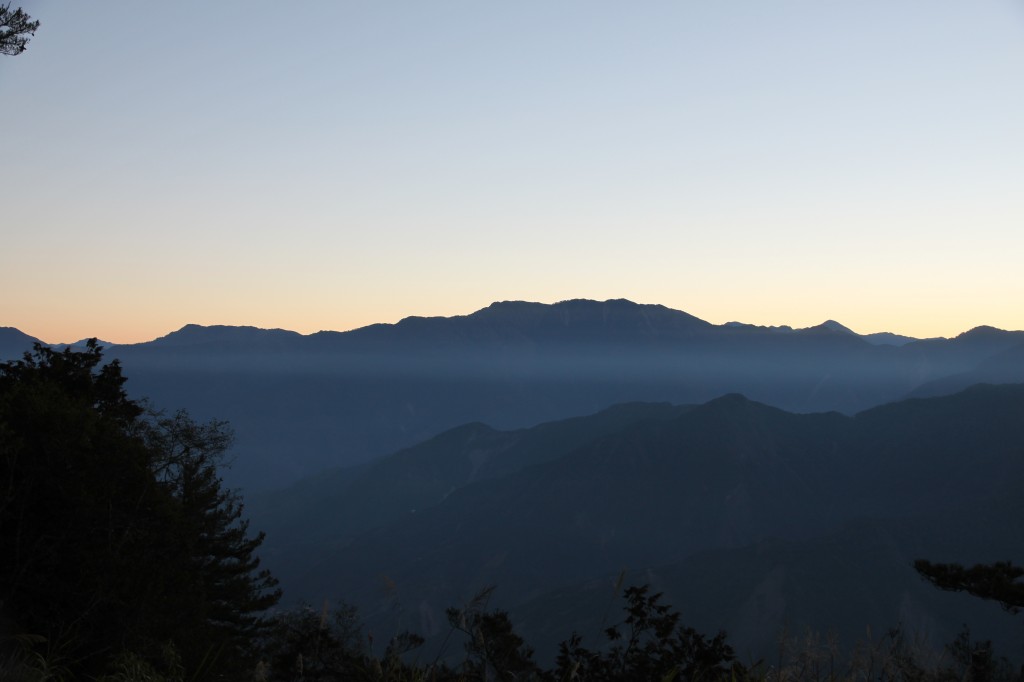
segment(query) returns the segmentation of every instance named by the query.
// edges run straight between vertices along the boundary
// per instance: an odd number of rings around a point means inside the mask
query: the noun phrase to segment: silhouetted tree
[[[254,639],[265,626],[260,614],[278,602],[281,594],[276,581],[267,570],[259,570],[259,560],[253,555],[265,538],[262,532],[250,538],[241,499],[236,492],[224,488],[219,469],[233,436],[225,422],[197,423],[183,410],[170,417],[156,416],[139,429],[152,456],[151,466],[159,484],[171,497],[176,521],[176,556],[167,558],[189,582],[175,590],[176,610],[181,615],[185,604],[190,604],[193,623],[189,631],[193,650],[201,649],[203,642],[219,642],[222,648],[217,654],[237,663],[238,655],[251,647]]]
[[[305,605],[275,613],[270,619],[270,626],[260,638],[261,658],[257,671],[257,678],[269,682],[291,682],[295,680],[330,682],[343,680],[347,682],[373,681],[432,680],[439,682],[456,679],[446,667],[438,666],[430,670],[405,662],[402,655],[422,645],[423,638],[406,632],[396,635],[388,644],[382,657],[376,657],[371,650],[371,638],[364,635],[355,607],[345,604],[329,610],[326,604],[320,611]]]
[[[251,635],[260,627],[259,613],[279,599],[272,576],[258,570],[254,552],[263,537],[249,538],[238,496],[223,488],[215,469],[231,439],[223,423],[196,424],[184,412],[167,419],[147,413],[143,405],[127,397],[119,363],[101,364],[101,350],[93,339],[83,352],[53,350],[39,344],[21,360],[0,364],[0,623],[11,633],[45,637],[51,646],[59,643],[74,661],[76,674],[98,674],[123,651],[158,663],[171,642],[191,675],[200,669],[240,670]]]
[[[1009,562],[998,562],[991,564],[978,564],[970,568],[954,563],[947,564],[930,562],[926,560],[916,560],[914,566],[918,573],[938,588],[949,591],[963,591],[984,599],[997,601],[1006,610],[1012,613],[1018,613],[1024,606],[1024,567],[1016,566]]]
[[[621,624],[609,628],[604,632],[613,646],[606,652],[596,652],[585,649],[579,636],[574,633],[569,641],[561,643],[554,678],[602,681],[653,680],[733,680],[743,678],[747,671],[735,658],[734,651],[727,643],[724,631],[710,638],[689,627],[679,626],[680,614],[661,602],[661,593],[649,594],[649,586],[628,587],[624,593],[626,617]]]
[[[329,680],[356,679],[365,669],[366,651],[363,645],[362,632],[355,609],[345,604],[331,611],[325,607],[318,611],[305,604],[294,609],[275,614],[269,627],[261,639],[262,649],[261,671],[267,680]]]
[[[12,56],[20,54],[25,51],[30,35],[34,35],[39,26],[40,21],[34,21],[21,8],[11,11],[9,3],[0,5],[0,54]]]
[[[466,635],[466,659],[460,669],[460,674],[474,680],[528,680],[541,678],[541,670],[533,659],[533,651],[515,631],[506,611],[499,610],[487,611],[486,606],[494,587],[489,587],[480,592],[463,608],[449,608],[446,612],[450,626]]]
[[[957,680],[965,680],[969,682],[1012,682],[1020,678],[1007,658],[996,656],[991,640],[974,640],[968,628],[965,624],[954,641],[946,645],[945,650],[951,657],[952,666],[947,669],[948,677]]]

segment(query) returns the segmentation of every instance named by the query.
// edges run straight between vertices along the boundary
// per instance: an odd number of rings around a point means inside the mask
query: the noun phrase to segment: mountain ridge
[[[698,404],[727,393],[740,392],[754,400],[795,412],[838,411],[849,414],[922,391],[951,392],[976,379],[997,383],[1024,376],[1024,356],[1010,351],[1024,342],[1024,333],[980,328],[955,337],[880,345],[831,321],[805,329],[776,329],[739,324],[715,325],[664,306],[613,299],[606,301],[574,299],[555,304],[499,301],[468,315],[452,317],[411,317],[394,324],[378,324],[346,332],[323,332],[307,335],[285,330],[247,327],[187,325],[153,342],[114,346],[105,350],[106,359],[118,359],[125,369],[129,394],[166,408],[188,407],[198,419],[225,419],[234,426],[240,456],[227,476],[231,484],[251,490],[280,487],[317,471],[364,462],[413,445],[459,424],[478,421],[500,428],[521,428],[547,421],[592,413],[613,404],[635,401]],[[34,340],[10,330],[6,358],[17,359]]]
[[[109,344],[121,346],[136,346],[183,337],[195,336],[200,330],[215,330],[223,334],[227,329],[248,333],[265,333],[287,335],[291,337],[306,338],[327,335],[345,335],[366,330],[418,325],[435,321],[500,318],[507,319],[539,316],[552,311],[564,313],[600,309],[605,313],[628,310],[649,312],[653,314],[677,316],[695,326],[706,328],[745,328],[784,333],[812,330],[821,328],[851,334],[865,338],[887,338],[904,342],[926,340],[890,332],[858,333],[833,319],[806,328],[794,328],[787,325],[763,326],[739,322],[728,322],[718,325],[703,320],[691,314],[659,304],[636,303],[628,299],[620,298],[601,301],[593,299],[568,299],[551,304],[521,300],[496,301],[471,313],[448,316],[407,316],[394,323],[375,323],[347,330],[321,330],[316,332],[302,333],[280,328],[265,328],[249,325],[200,324],[188,323],[176,330],[150,340],[128,344]],[[986,325],[982,325],[961,333],[957,336],[1009,331]],[[64,346],[69,344],[53,342],[52,346]],[[0,329],[17,329],[12,326]]]
[[[275,551],[273,536],[267,536],[267,564],[276,570],[284,557],[295,563],[278,571],[287,584],[304,586],[301,597],[311,601],[348,595],[378,628],[389,629],[400,602],[414,607],[403,624],[431,637],[445,607],[469,599],[476,590],[497,583],[503,609],[527,614],[557,589],[603,576],[609,587],[622,566],[666,582],[678,604],[699,603],[703,619],[717,609],[745,643],[768,644],[787,621],[817,628],[836,626],[846,633],[863,632],[864,623],[841,621],[841,613],[814,607],[819,603],[837,604],[857,593],[873,594],[868,611],[852,610],[852,617],[870,617],[871,628],[897,625],[904,595],[912,594],[914,614],[931,619],[944,608],[910,568],[912,558],[949,556],[950,536],[977,537],[954,560],[964,560],[976,546],[1013,547],[1024,541],[1024,527],[1012,518],[993,524],[1007,503],[1019,510],[1019,486],[1024,480],[1024,385],[980,386],[949,396],[901,401],[848,416],[835,413],[795,414],[729,394],[664,419],[634,422],[563,449],[562,455],[490,479],[467,482],[436,503],[335,544],[323,537],[312,554]],[[749,621],[763,585],[782,578],[776,571],[793,576],[777,584],[785,607],[770,617],[771,631],[755,628]],[[670,574],[692,575],[691,565],[701,556],[710,556],[705,581],[747,569],[737,603],[726,599],[732,583],[689,583]],[[955,609],[944,616],[943,633],[959,626]],[[580,624],[556,620],[563,635]],[[704,591],[717,595],[717,602],[699,598]],[[380,575],[396,587],[381,590]],[[807,564],[808,552],[824,560]]]

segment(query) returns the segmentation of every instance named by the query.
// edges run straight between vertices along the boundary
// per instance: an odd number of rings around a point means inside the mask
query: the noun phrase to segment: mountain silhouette
[[[28,335],[13,327],[0,327],[0,360],[13,360],[20,359],[23,353],[31,350],[34,343],[42,343],[39,339]]]
[[[732,392],[794,412],[838,411],[849,414],[926,390],[932,393],[962,389],[974,376],[995,383],[1020,379],[1019,357],[995,358],[1024,342],[1024,334],[981,327],[954,338],[913,341],[899,346],[876,343],[832,321],[801,330],[736,324],[714,325],[681,311],[619,299],[606,301],[574,300],[549,305],[519,301],[498,302],[468,315],[449,317],[411,317],[394,324],[377,324],[346,332],[300,333],[244,327],[190,325],[148,343],[113,346],[107,355],[123,362],[130,394],[170,409],[186,406],[197,418],[229,420],[237,435],[237,457],[226,481],[251,491],[280,487],[323,470],[357,464],[418,443],[462,423],[481,422],[500,429],[521,428],[547,421],[596,412],[612,404],[637,401],[695,405]],[[8,331],[5,356],[16,357],[34,341]]]
[[[432,470],[454,457],[464,467],[461,482],[431,503],[347,528],[343,536],[317,534],[320,521],[349,515],[344,488],[320,491],[322,501],[305,532],[293,524],[280,548],[272,532],[268,535],[266,560],[294,595],[312,601],[341,598],[355,600],[376,629],[411,628],[428,636],[443,635],[444,607],[463,602],[484,586],[498,584],[503,606],[544,632],[601,629],[583,604],[586,584],[609,587],[622,567],[670,587],[676,604],[693,604],[707,621],[716,612],[751,647],[761,647],[788,622],[801,627],[839,628],[848,634],[898,624],[902,612],[944,634],[958,629],[964,610],[940,607],[909,565],[914,557],[984,561],[1022,545],[1024,526],[1014,514],[1024,474],[1024,385],[978,386],[952,396],[901,401],[849,416],[837,413],[793,414],[733,394],[673,413],[665,406],[633,407],[636,416],[650,409],[656,418],[623,421],[604,429],[601,414],[574,423],[582,429],[556,455],[553,451],[478,479],[463,475],[471,463],[510,456],[509,438],[525,438],[473,424],[442,435],[432,442],[383,459],[370,467],[389,474],[376,478],[366,469],[353,473],[347,485],[382,507],[391,495],[405,495],[407,471]],[[757,624],[757,594],[784,604]],[[564,611],[545,610],[559,593]],[[843,600],[859,600],[856,608],[840,609]],[[549,433],[565,426],[545,424]],[[300,492],[310,505],[308,486]]]

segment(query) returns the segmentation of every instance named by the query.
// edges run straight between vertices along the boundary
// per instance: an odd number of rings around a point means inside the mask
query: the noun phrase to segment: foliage
[[[582,647],[581,638],[574,633],[570,640],[561,644],[555,674],[558,679],[609,680],[695,680],[722,680],[743,677],[747,670],[736,660],[733,650],[726,642],[726,636],[723,631],[710,638],[689,627],[679,626],[680,614],[661,602],[661,593],[649,594],[649,586],[630,587],[624,592],[626,617],[622,623],[608,628],[605,633],[612,646],[606,653],[592,652]]]
[[[76,674],[100,674],[134,656],[167,677],[166,648],[170,642],[190,676],[241,669],[251,657],[250,642],[262,625],[259,614],[279,599],[272,576],[259,570],[254,553],[263,536],[249,537],[238,495],[223,488],[216,471],[232,438],[222,423],[197,424],[182,411],[169,418],[147,411],[144,405],[127,397],[119,363],[102,364],[101,350],[93,339],[83,352],[55,351],[39,344],[21,360],[0,364],[0,560],[0,616],[16,632],[38,636],[67,652],[68,668]]]
[[[914,565],[915,569],[926,579],[938,588],[949,591],[965,591],[980,598],[997,601],[1009,613],[1018,613],[1024,606],[1024,567],[1016,566],[1009,562],[996,562],[992,564],[977,564],[970,568],[954,563],[948,564],[934,563],[924,560],[917,560]]]
[[[494,588],[490,587],[480,592],[464,608],[450,608],[446,611],[450,627],[468,636],[465,646],[466,658],[460,669],[460,673],[471,679],[522,680],[537,678],[540,674],[540,668],[533,660],[533,651],[514,630],[507,612],[499,610],[487,611],[486,606]]]
[[[362,634],[354,608],[343,605],[334,611],[303,606],[276,614],[262,642],[263,656],[256,678],[264,682],[299,680],[366,682],[416,682],[541,681],[545,682],[654,680],[692,682],[1020,682],[1021,677],[1004,658],[996,656],[989,641],[973,641],[967,628],[941,653],[896,626],[875,639],[868,629],[867,637],[844,655],[835,636],[823,638],[810,631],[798,637],[785,634],[780,637],[778,659],[771,667],[759,661],[746,667],[738,662],[723,633],[708,637],[679,624],[680,616],[646,585],[626,589],[623,622],[606,629],[607,647],[590,651],[576,634],[562,644],[554,668],[546,669],[534,661],[532,650],[515,631],[507,612],[487,609],[494,587],[482,591],[463,606],[447,610],[452,633],[465,636],[464,654],[459,663],[441,660],[445,647],[431,664],[410,663],[403,655],[423,642],[406,634],[393,640],[382,657],[375,656],[370,646],[372,640]]]
[[[176,562],[178,575],[187,577],[189,582],[176,592],[192,595],[192,620],[203,623],[204,627],[192,631],[193,649],[203,646],[203,642],[216,641],[227,647],[217,655],[231,657],[249,647],[264,626],[259,614],[277,603],[280,597],[277,582],[268,571],[259,569],[259,560],[253,555],[265,538],[262,532],[250,538],[240,496],[235,492],[223,488],[218,469],[233,437],[225,422],[195,423],[184,410],[169,417],[156,416],[139,427],[147,448],[154,456],[150,466],[162,488],[171,495],[179,522],[176,539],[180,554],[166,557],[168,561]],[[179,595],[172,609],[180,615],[183,610]]]
[[[115,658],[112,665],[114,672],[100,677],[98,682],[184,682],[186,673],[184,665],[173,644],[167,643],[162,649],[159,661],[152,661],[134,652],[128,651],[123,652]]]
[[[11,11],[9,3],[0,5],[0,54],[11,56],[18,55],[25,51],[31,35],[38,29],[40,22],[34,21],[21,8]]]
[[[402,661],[403,655],[422,644],[423,638],[403,632],[391,640],[381,658],[374,657],[371,647],[372,639],[364,636],[355,608],[344,603],[332,610],[326,604],[318,611],[306,605],[274,614],[267,629],[260,638],[261,659],[256,670],[256,678],[268,682],[299,680],[325,682],[336,680],[389,680],[396,681],[425,679],[426,670]]]
[[[59,647],[55,648],[43,637],[36,635],[22,635],[11,638],[0,638],[0,678],[6,682],[62,682],[73,679],[64,652]]]
[[[1024,569],[1008,561],[989,564],[977,564],[969,568],[957,563],[935,563],[925,560],[916,560],[913,566],[921,576],[940,589],[948,591],[963,591],[980,598],[998,602],[1006,612],[1017,614],[1024,606]],[[1005,681],[1019,678],[1006,659],[995,657],[991,641],[973,641],[966,624],[958,637],[945,648],[955,662],[950,671],[953,677],[978,682]]]
[[[969,680],[973,682],[1010,682],[1019,678],[1006,658],[996,656],[991,641],[985,640],[973,640],[966,624],[954,641],[946,645],[946,650],[953,660],[948,669],[949,677],[956,680]]]
[[[747,670],[737,662],[723,632],[710,639],[678,624],[680,616],[644,587],[627,588],[624,623],[606,630],[611,646],[607,651],[587,651],[576,634],[561,646],[562,651],[554,669],[546,670],[533,660],[533,651],[516,632],[507,612],[486,608],[494,588],[483,590],[462,607],[447,609],[451,632],[465,635],[465,657],[454,668],[439,660],[425,666],[402,661],[404,653],[422,643],[422,639],[405,634],[393,640],[382,658],[376,658],[359,633],[354,612],[347,606],[333,613],[304,608],[275,615],[275,625],[267,634],[263,644],[264,660],[260,678],[269,681],[300,679],[324,682],[332,680],[412,680],[461,681],[492,680],[509,681],[542,680],[736,680],[750,676]]]
[[[1022,676],[1015,671],[1006,659],[995,655],[991,642],[973,640],[966,626],[954,641],[946,645],[943,650],[936,650],[923,639],[911,637],[902,627],[896,626],[875,638],[868,628],[866,635],[846,656],[842,656],[834,635],[824,638],[811,631],[795,637],[785,633],[780,637],[778,661],[767,669],[759,665],[749,670],[749,678],[763,682],[866,682],[876,680],[880,682],[1020,682]]]
[[[296,609],[276,614],[262,639],[263,670],[268,679],[330,680],[351,677],[354,670],[359,670],[365,653],[360,626],[354,608],[344,605],[330,612],[326,604],[320,612],[302,604]],[[269,671],[273,671],[273,677],[269,677]]]

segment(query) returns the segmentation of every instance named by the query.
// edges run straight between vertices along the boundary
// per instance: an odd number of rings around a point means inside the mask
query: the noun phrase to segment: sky
[[[425,0],[172,2],[24,0],[19,5],[42,23],[24,55],[0,58],[0,114],[4,143],[0,177],[0,322],[52,343],[94,336],[116,344],[151,340],[189,323],[244,325],[300,331],[344,330],[405,317],[468,314],[497,300],[625,299],[683,310],[711,322],[810,326],[832,318],[861,333],[889,331],[922,337],[954,335],[981,324],[1024,330],[1024,2],[1017,0],[681,0],[648,2]]]

